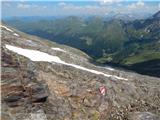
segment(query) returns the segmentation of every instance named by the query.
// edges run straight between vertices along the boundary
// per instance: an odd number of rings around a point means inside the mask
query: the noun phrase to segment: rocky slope
[[[93,65],[89,61],[90,58],[82,52],[73,48],[67,46],[63,46],[37,37],[28,35],[9,27],[5,25],[1,25],[1,29],[2,35],[1,35],[2,69],[1,91],[2,95],[2,120],[152,120],[156,120],[160,119],[160,80],[159,78],[144,76],[134,73],[112,69],[107,69]],[[102,94],[101,88],[103,88],[103,92]]]

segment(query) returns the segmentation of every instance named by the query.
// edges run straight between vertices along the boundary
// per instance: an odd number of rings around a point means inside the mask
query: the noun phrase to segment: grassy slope
[[[156,59],[160,59],[160,53],[158,52],[150,52],[146,53],[140,53],[142,54],[132,56],[124,59],[123,62],[125,65],[135,64],[138,63],[147,61]]]

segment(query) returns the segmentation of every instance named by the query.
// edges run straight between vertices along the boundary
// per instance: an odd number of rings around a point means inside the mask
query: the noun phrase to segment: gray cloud
[[[141,8],[145,7],[145,3],[141,1],[137,1],[136,3],[131,3],[133,4],[128,5],[128,8],[133,9]]]
[[[22,9],[44,9],[48,7],[46,6],[42,6],[34,4],[29,4],[22,2],[17,4],[17,8]]]

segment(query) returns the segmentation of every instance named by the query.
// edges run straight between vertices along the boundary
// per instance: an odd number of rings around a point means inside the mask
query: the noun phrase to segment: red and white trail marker
[[[101,95],[102,93],[103,97],[106,93],[106,87],[105,86],[101,86],[99,89]]]

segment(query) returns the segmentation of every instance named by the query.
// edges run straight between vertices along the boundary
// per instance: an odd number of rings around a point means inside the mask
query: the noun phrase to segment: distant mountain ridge
[[[155,18],[160,18],[160,11],[159,11],[152,16]]]

